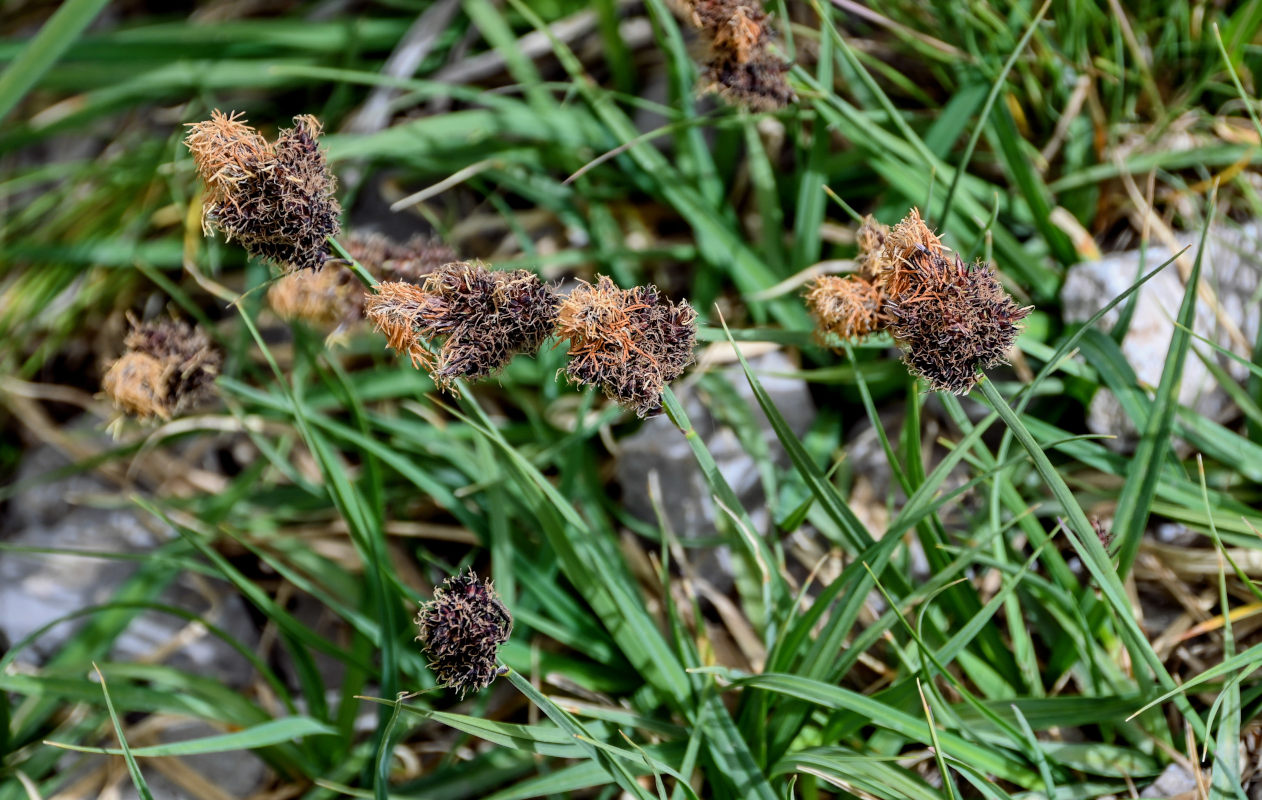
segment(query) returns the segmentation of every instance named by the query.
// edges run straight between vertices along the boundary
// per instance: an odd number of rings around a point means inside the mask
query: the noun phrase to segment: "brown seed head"
[[[512,617],[495,592],[490,581],[482,581],[471,571],[445,579],[444,586],[435,588],[433,599],[421,605],[415,621],[419,629],[418,640],[438,683],[459,693],[462,699],[470,692],[476,692],[490,685],[498,674],[496,662],[498,647],[509,639],[513,625]]]
[[[841,276],[821,276],[812,283],[805,296],[808,309],[816,320],[816,339],[825,346],[837,344],[830,337],[848,341],[860,338],[883,328],[889,320],[884,308],[885,299],[880,289],[868,280],[857,275]]]
[[[663,387],[679,377],[692,361],[696,332],[696,313],[687,303],[672,304],[660,298],[657,288],[650,285],[621,290],[606,276],[600,276],[595,286],[584,282],[562,301],[557,323],[558,338],[569,343],[570,361],[565,371],[568,378],[577,384],[597,386],[609,397],[642,417],[659,411]]]
[[[317,271],[299,270],[285,274],[272,283],[267,292],[268,303],[279,317],[288,321],[300,320],[319,327],[332,329],[351,325],[363,317],[364,292],[357,276],[348,267],[330,264]]]
[[[869,281],[874,282],[883,271],[885,266],[884,255],[885,242],[890,233],[890,227],[878,222],[873,216],[869,215],[864,218],[856,234],[858,250],[856,259],[859,269],[859,275]]]
[[[429,295],[419,287],[409,283],[400,281],[379,283],[375,291],[364,294],[364,312],[367,319],[372,322],[376,330],[386,335],[388,347],[409,357],[413,367],[431,371],[435,363],[434,356],[425,345],[418,332],[422,311],[429,300]]]
[[[969,392],[978,380],[978,371],[1000,364],[1020,333],[1020,323],[1033,307],[1020,308],[1002,288],[992,268],[984,264],[966,265],[957,257],[950,259],[941,254],[922,255],[917,258],[914,281],[903,295],[891,298],[886,308],[892,319],[888,328],[904,354],[904,360],[910,371],[925,378],[934,390],[960,394]]]
[[[477,380],[498,372],[516,353],[537,351],[554,327],[558,302],[555,291],[528,270],[492,271],[480,263],[453,262],[429,274],[420,288],[401,283],[383,284],[377,288],[379,300],[369,302],[368,313],[378,328],[390,336],[392,348],[411,354],[414,365],[424,366],[441,389],[452,390],[457,379]],[[439,337],[443,339],[435,359],[421,342]]]
[[[707,91],[717,92],[730,102],[751,107],[756,110],[772,110],[782,108],[796,101],[797,97],[784,78],[789,66],[771,51],[770,46],[774,38],[765,12],[756,0],[693,0],[689,17],[707,41],[707,53],[702,70],[702,79]]]
[[[341,209],[334,195],[336,184],[317,142],[322,126],[310,115],[294,117],[295,127],[281,131],[276,143],[270,145],[252,128],[237,119],[235,114],[226,116],[216,110],[209,121],[192,124],[186,142],[208,190],[203,209],[203,228],[219,228],[228,240],[238,240],[249,253],[284,267],[319,269],[329,257],[327,238],[339,232]]]
[[[222,364],[222,355],[212,348],[210,341],[203,331],[176,320],[159,320],[138,324],[132,320],[133,327],[124,340],[127,351],[109,367],[102,381],[102,389],[122,411],[144,418],[156,416],[167,419],[199,404],[213,394],[213,382]]]

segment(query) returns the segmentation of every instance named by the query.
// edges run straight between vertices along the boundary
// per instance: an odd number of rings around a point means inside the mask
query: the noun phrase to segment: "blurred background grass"
[[[1257,101],[1262,2],[833,3],[771,2],[799,104],[758,115],[697,94],[697,38],[665,0],[359,2],[39,3],[6,2],[0,48],[0,472],[8,522],[0,559],[12,563],[140,562],[74,614],[84,624],[50,646],[37,629],[0,659],[0,798],[92,796],[133,780],[143,797],[156,776],[190,797],[234,796],[192,753],[255,753],[267,767],[246,793],[256,797],[817,796],[904,798],[1133,796],[1172,763],[1216,797],[1245,797],[1261,757],[1251,725],[1262,699],[1256,680],[1262,423],[1258,341],[1245,384],[1218,370],[1231,407],[1213,420],[1175,402],[1183,362],[1224,357],[1177,326],[1159,387],[1141,384],[1118,346],[1127,320],[1102,334],[1062,318],[1059,291],[1074,264],[1175,232],[1237,226],[1259,214]],[[608,273],[624,286],[651,281],[699,310],[705,353],[663,418],[645,423],[554,380],[564,353],[549,349],[453,399],[383,350],[381,339],[360,328],[336,336],[279,321],[262,301],[273,272],[200,230],[200,191],[181,137],[213,109],[238,110],[269,136],[301,112],[321,118],[349,229],[435,233],[464,256],[534,270],[557,283]],[[852,209],[893,224],[914,205],[964,258],[993,258],[1015,296],[1037,306],[1014,363],[987,391],[1018,403],[1001,422],[980,403],[922,394],[881,338],[835,354],[813,344],[799,293],[809,269],[854,255]],[[126,312],[149,318],[171,311],[204,324],[227,355],[218,404],[195,416],[102,434],[113,413],[96,394],[103,366],[120,352]],[[436,582],[466,564],[492,575],[518,623],[502,655],[514,674],[463,704],[438,690],[394,705],[395,693],[432,688],[408,619]],[[41,489],[68,506],[132,514],[155,532],[153,549],[26,538],[17,524]],[[659,475],[625,469],[628,443],[654,425],[687,451],[683,469],[707,488],[705,536],[674,530]],[[1118,396],[1139,445],[1121,453],[1085,433],[1086,406],[1104,386]],[[749,452],[763,500],[747,509],[711,450],[723,431]],[[133,658],[117,642],[153,613],[179,620],[177,637]],[[199,638],[225,641],[240,680],[177,657]],[[809,386],[807,416],[783,415],[761,382],[791,379]],[[119,747],[118,735],[137,750],[136,767],[46,744]],[[1085,525],[1089,515],[1113,521],[1115,565]],[[779,358],[742,372],[719,316],[747,355]],[[181,603],[173,588],[193,583],[219,602]],[[187,745],[168,743],[190,719],[212,723]],[[1201,683],[1137,717],[1129,716],[1193,679]],[[633,514],[629,495],[644,494],[657,514]],[[1173,524],[1181,532],[1173,546],[1150,535]]]

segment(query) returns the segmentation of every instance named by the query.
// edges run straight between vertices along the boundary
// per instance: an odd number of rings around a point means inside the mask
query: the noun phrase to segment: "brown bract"
[[[123,339],[127,351],[109,367],[102,379],[102,389],[123,412],[144,418],[155,417],[167,419],[201,403],[213,394],[213,382],[221,367],[222,357],[202,330],[177,320],[160,320],[139,324],[132,320],[132,331]]]
[[[731,102],[760,110],[776,110],[797,101],[797,97],[784,77],[790,67],[769,48],[774,39],[767,15],[756,0],[692,0],[688,16],[706,40],[707,50],[702,67],[702,77],[706,90],[717,92]]]
[[[322,127],[313,115],[295,116],[293,128],[282,130],[274,143],[269,143],[235,114],[226,115],[216,109],[210,120],[191,124],[185,142],[193,156],[196,168],[208,188],[203,207],[203,228],[221,230],[228,240],[238,240],[249,253],[287,268],[321,268],[329,256],[328,237],[339,233],[341,208],[334,195],[336,182],[317,143]]]
[[[496,660],[498,647],[509,639],[513,625],[512,617],[495,592],[490,581],[480,580],[473,571],[445,579],[444,586],[435,588],[433,599],[421,605],[415,621],[419,629],[418,640],[438,683],[459,693],[462,699],[470,692],[476,692],[490,685],[498,674]]]
[[[887,296],[895,302],[923,281],[918,275],[935,259],[942,259],[946,251],[940,240],[924,223],[918,210],[913,208],[905,218],[890,230],[884,239],[881,257],[874,266],[879,269],[876,279]]]
[[[421,288],[402,282],[383,283],[366,299],[366,315],[388,338],[390,347],[410,356],[414,365],[425,368],[441,389],[452,390],[457,379],[477,380],[498,372],[516,353],[537,351],[552,330],[559,302],[553,289],[528,270],[492,271],[479,263],[457,262],[445,265],[427,276]],[[426,340],[443,339],[436,355],[425,346]]]
[[[696,313],[686,302],[673,304],[661,298],[656,287],[650,285],[624,290],[619,288],[606,276],[600,276],[595,286],[584,282],[562,301],[557,321],[557,337],[569,344],[569,363],[565,370],[567,377],[578,384],[599,387],[607,396],[642,416],[659,412],[663,387],[681,375],[692,361],[696,334]]]

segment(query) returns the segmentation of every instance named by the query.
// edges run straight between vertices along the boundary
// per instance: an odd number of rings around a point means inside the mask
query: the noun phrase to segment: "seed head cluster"
[[[559,300],[554,290],[528,270],[492,271],[480,263],[456,262],[444,265],[427,276],[421,286],[401,281],[381,283],[366,299],[365,313],[378,330],[386,334],[390,348],[410,356],[414,366],[426,369],[439,387],[450,390],[458,378],[474,380],[495,374],[518,352],[536,352],[555,325]],[[440,336],[443,340],[436,356],[425,343]]]
[[[341,208],[334,195],[336,184],[317,141],[322,127],[313,115],[295,116],[293,128],[282,130],[275,142],[269,142],[235,114],[226,115],[216,109],[209,120],[192,124],[185,141],[193,156],[195,165],[207,188],[202,217],[204,230],[220,229],[228,240],[237,240],[251,254],[290,269],[320,269],[329,258],[328,237],[339,233]]]
[[[222,357],[202,330],[176,320],[158,320],[139,324],[132,320],[132,329],[124,339],[126,352],[109,367],[102,380],[102,389],[122,411],[143,418],[159,417],[165,420],[201,403],[213,394],[213,382],[222,364]]]
[[[692,0],[688,10],[691,21],[706,41],[707,51],[702,69],[702,76],[709,90],[717,92],[732,102],[762,111],[784,108],[798,99],[784,77],[790,67],[769,48],[775,37],[768,22],[768,16],[757,0]]]
[[[470,692],[476,692],[490,685],[498,674],[496,659],[498,647],[509,639],[513,624],[512,617],[495,592],[490,581],[480,580],[473,571],[445,579],[444,586],[435,588],[433,599],[421,605],[415,621],[419,628],[419,641],[439,684],[459,693],[462,699]]]
[[[360,280],[349,267],[331,262],[319,271],[300,270],[287,273],[272,283],[267,294],[269,304],[280,317],[288,321],[299,320],[325,329],[347,329],[363,318],[365,295]],[[456,259],[453,249],[426,237],[416,236],[405,243],[398,243],[381,234],[363,234],[351,233],[344,243],[347,253],[372,274],[384,280],[416,282],[445,263]]]
[[[625,290],[619,288],[606,276],[600,276],[595,286],[584,283],[569,294],[562,302],[557,322],[558,338],[569,343],[569,363],[565,370],[567,377],[576,384],[597,386],[609,397],[643,417],[660,411],[663,386],[680,376],[693,359],[693,348],[696,337],[696,313],[686,302],[672,304],[661,297],[656,287],[648,285]]]
[[[912,373],[924,378],[934,390],[966,395],[978,381],[978,372],[1000,364],[1020,333],[1020,323],[1033,308],[1018,306],[1002,287],[991,265],[965,263],[943,246],[939,238],[925,225],[916,209],[890,231],[868,218],[858,232],[860,274],[842,277],[826,276],[815,281],[805,296],[820,335],[852,339],[877,330],[888,330],[902,351],[904,362]]]

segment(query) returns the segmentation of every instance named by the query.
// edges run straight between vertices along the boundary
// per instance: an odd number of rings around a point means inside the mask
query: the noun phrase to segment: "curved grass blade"
[[[195,755],[261,748],[292,741],[304,736],[337,734],[335,729],[310,717],[298,716],[277,719],[231,733],[204,737],[183,741],[138,748],[128,748],[133,757],[162,757]],[[52,741],[47,741],[48,745],[80,752],[116,755],[125,754],[122,748],[96,748]]]
[[[142,800],[153,800],[153,796],[136,761],[133,753],[127,743],[120,721],[113,704],[106,681],[99,667],[93,662],[92,667],[99,679],[107,708],[110,717],[117,737],[120,743],[121,751],[134,784]]]

